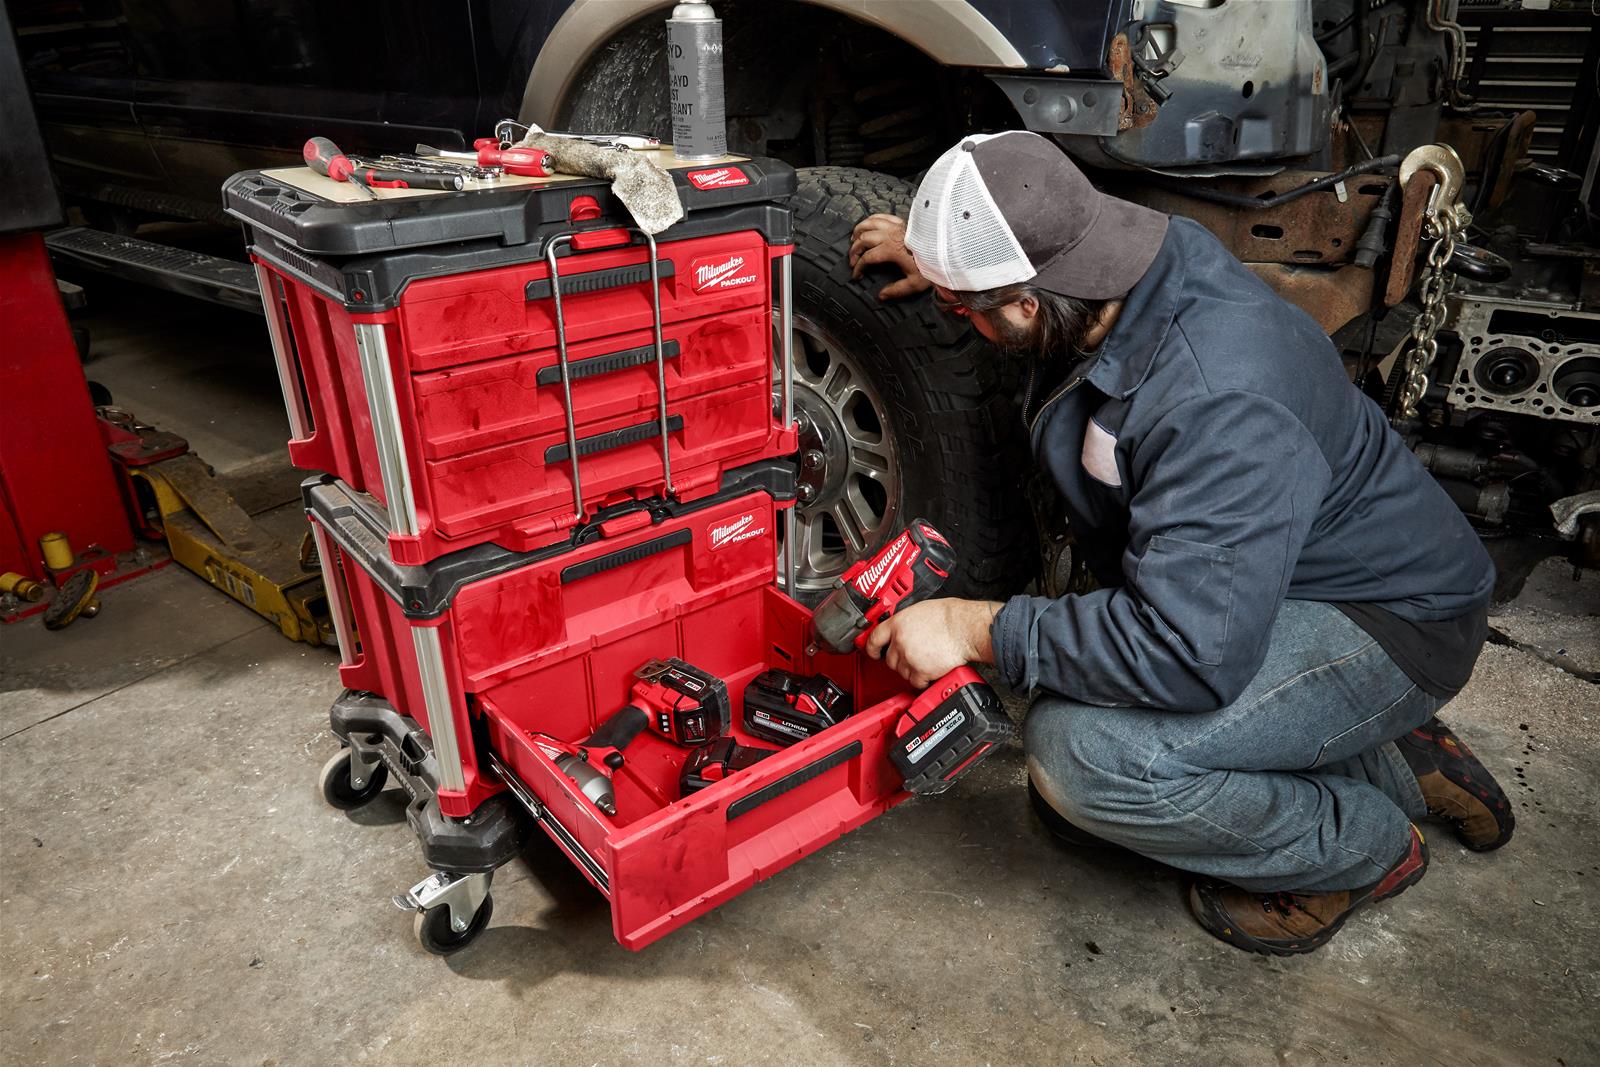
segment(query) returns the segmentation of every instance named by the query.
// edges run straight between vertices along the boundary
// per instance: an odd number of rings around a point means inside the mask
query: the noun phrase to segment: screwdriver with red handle
[[[373,188],[401,188],[458,191],[464,188],[464,177],[457,175],[431,174],[373,167],[355,163],[330,140],[323,137],[311,137],[303,146],[303,158],[311,169],[336,181],[346,181],[363,189],[370,196],[376,198]]]
[[[308,167],[317,173],[336,181],[347,182],[363,190],[369,198],[377,199],[376,194],[361,181],[353,164],[331,140],[323,137],[312,137],[306,141],[303,147],[303,158]]]
[[[546,177],[553,173],[550,153],[542,149],[530,147],[499,148],[499,143],[491,138],[479,138],[474,145],[475,150],[470,152],[442,150],[428,145],[418,144],[415,149],[416,155],[468,161],[480,166],[502,168],[505,173],[533,177]]]

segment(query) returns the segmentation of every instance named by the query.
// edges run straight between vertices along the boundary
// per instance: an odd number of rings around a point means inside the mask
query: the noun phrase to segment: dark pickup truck
[[[1403,217],[1392,158],[1437,141],[1459,152],[1480,238],[1508,261],[1466,261],[1423,410],[1396,420],[1468,512],[1485,527],[1552,526],[1547,504],[1595,486],[1600,368],[1593,258],[1596,59],[1600,40],[1587,0],[732,0],[714,5],[725,26],[730,147],[804,167],[797,197],[797,372],[811,464],[802,513],[800,591],[817,592],[914,513],[961,533],[965,592],[1009,587],[1040,567],[1049,588],[1074,580],[1069,540],[1044,508],[1036,536],[1021,485],[994,470],[1025,470],[1007,373],[976,341],[921,301],[880,305],[875,280],[851,281],[841,259],[852,224],[869,211],[905,211],[914,177],[963,132],[1026,127],[1052,136],[1114,193],[1202,221],[1267,282],[1312,313],[1341,344],[1354,378],[1384,396],[1386,360],[1416,313],[1399,299],[1412,287],[1417,216]],[[380,6],[287,0],[11,0],[12,19],[59,185],[91,225],[51,236],[58,258],[126,272],[246,307],[256,304],[251,273],[234,265],[119,239],[151,219],[221,220],[218,186],[231,172],[292,161],[312,133],[360,151],[463,146],[505,117],[556,128],[667,133],[663,25],[671,0],[389,0]],[[1454,326],[1463,309],[1494,327],[1494,346],[1463,339]],[[1519,403],[1543,387],[1564,389],[1563,404]],[[1599,552],[1591,524],[1576,542]]]

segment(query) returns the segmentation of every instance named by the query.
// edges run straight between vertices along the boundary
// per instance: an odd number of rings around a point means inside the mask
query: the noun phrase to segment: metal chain
[[[1405,355],[1405,379],[1399,396],[1399,411],[1402,418],[1415,418],[1418,405],[1429,385],[1427,373],[1432,367],[1438,351],[1436,334],[1444,324],[1447,314],[1446,300],[1455,283],[1455,275],[1447,269],[1458,240],[1462,239],[1471,221],[1471,216],[1464,204],[1452,203],[1431,209],[1425,219],[1424,233],[1432,242],[1421,278],[1420,293],[1422,308],[1411,328],[1408,350]]]

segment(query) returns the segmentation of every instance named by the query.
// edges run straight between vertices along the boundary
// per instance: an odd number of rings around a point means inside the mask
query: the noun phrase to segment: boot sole
[[[1202,927],[1214,936],[1239,949],[1261,955],[1290,956],[1310,953],[1326,945],[1342,928],[1349,919],[1370,904],[1393,899],[1421,880],[1427,869],[1427,852],[1424,844],[1424,862],[1387,892],[1369,896],[1355,904],[1328,926],[1311,937],[1296,942],[1274,942],[1262,941],[1238,930],[1229,923],[1219,910],[1215,909],[1202,897],[1200,883],[1192,884],[1189,891],[1191,911]]]
[[[1429,816],[1450,826],[1453,835],[1464,848],[1476,852],[1489,852],[1499,849],[1509,842],[1515,831],[1515,812],[1510,799],[1498,781],[1469,747],[1445,725],[1436,718],[1429,722],[1438,725],[1439,731],[1430,731],[1427,724],[1396,742],[1404,749],[1409,748],[1420,753],[1421,758],[1435,758],[1434,770],[1450,785],[1464,793],[1486,809],[1495,820],[1499,830],[1497,836],[1484,843],[1474,843],[1465,836],[1463,820],[1454,816],[1429,812]],[[1458,751],[1454,753],[1447,752],[1445,758],[1466,764],[1469,772],[1465,781],[1458,779],[1455,767],[1449,767],[1430,750],[1443,750],[1440,730],[1454,741]],[[1498,801],[1503,818],[1495,815]]]

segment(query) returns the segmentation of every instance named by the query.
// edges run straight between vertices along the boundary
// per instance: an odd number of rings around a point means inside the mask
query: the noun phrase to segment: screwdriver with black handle
[[[389,188],[458,191],[463,189],[465,182],[463,176],[414,172],[380,168],[356,164],[329,139],[322,137],[311,137],[304,145],[303,158],[311,169],[336,181],[345,181],[358,186],[375,198],[374,188]]]

